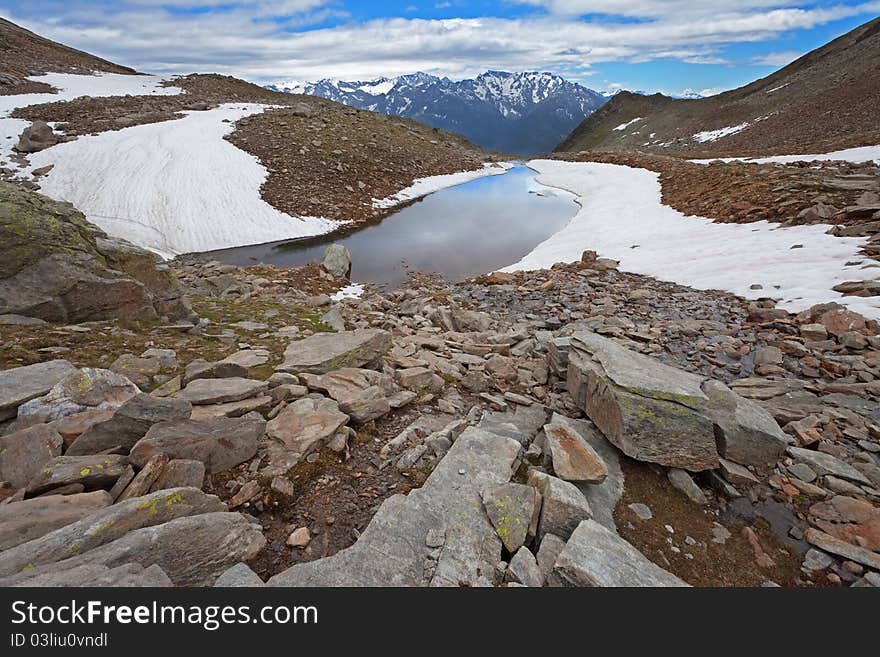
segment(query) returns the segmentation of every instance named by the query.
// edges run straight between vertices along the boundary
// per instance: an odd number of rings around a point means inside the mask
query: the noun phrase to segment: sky
[[[0,15],[42,35],[142,71],[161,74],[219,72],[259,83],[330,78],[360,80],[422,71],[457,79],[472,77],[486,70],[551,71],[600,91],[622,89],[680,94],[689,90],[708,95],[761,78],[802,55],[880,14],[880,0],[837,0],[816,2],[793,0],[409,0],[382,2],[329,0],[0,0]]]

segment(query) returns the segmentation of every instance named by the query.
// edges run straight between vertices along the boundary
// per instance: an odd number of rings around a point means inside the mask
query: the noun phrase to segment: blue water
[[[518,261],[538,244],[565,226],[577,212],[574,197],[566,192],[545,187],[535,181],[536,172],[524,166],[516,166],[506,174],[486,177],[436,192],[374,224],[364,225],[312,238],[271,243],[210,252],[210,258],[241,266],[263,263],[284,267],[298,266],[320,259],[326,245],[334,242],[343,244],[351,251],[353,262],[352,281],[395,285],[403,282],[410,271],[436,272],[453,281],[496,270]]]

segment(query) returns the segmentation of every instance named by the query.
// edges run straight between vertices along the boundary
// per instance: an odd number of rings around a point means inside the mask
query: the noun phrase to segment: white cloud
[[[799,51],[783,51],[781,52],[773,52],[760,56],[755,57],[750,60],[750,64],[761,66],[783,67],[801,57],[804,53]]]
[[[593,64],[614,61],[636,62],[667,58],[696,63],[724,63],[722,48],[729,43],[765,41],[793,29],[806,29],[841,18],[880,11],[880,0],[853,6],[798,8],[799,2],[752,0],[734,3],[687,0],[547,0],[527,0],[553,10],[545,15],[517,19],[489,18],[431,20],[411,18],[391,18],[358,23],[343,20],[333,28],[316,28],[322,21],[343,15],[344,3],[324,0],[242,0],[232,4],[219,0],[127,0],[96,2],[79,0],[20,0],[20,16],[1,9],[0,13],[45,36],[142,70],[160,73],[219,72],[259,81],[332,77],[355,80],[419,70],[463,78],[491,68],[514,70],[550,69],[576,79],[588,75]],[[645,21],[577,20],[569,14],[589,8],[620,15],[645,17]],[[167,4],[213,10],[185,13],[168,11]],[[682,13],[705,9],[699,20],[681,20]],[[305,24],[313,29],[294,31]]]

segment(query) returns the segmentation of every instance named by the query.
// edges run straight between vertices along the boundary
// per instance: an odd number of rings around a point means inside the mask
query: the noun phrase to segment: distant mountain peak
[[[489,70],[473,78],[456,81],[421,72],[391,77],[379,77],[372,80],[348,81],[326,79],[311,83],[288,81],[268,86],[273,90],[318,96],[367,110],[413,118],[435,127],[460,133],[484,148],[522,154],[548,152],[581,121],[605,102],[603,95],[551,72],[541,71],[514,72]]]

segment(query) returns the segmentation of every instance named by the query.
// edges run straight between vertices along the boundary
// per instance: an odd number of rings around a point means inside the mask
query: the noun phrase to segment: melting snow
[[[56,165],[41,182],[42,194],[72,203],[102,229],[166,256],[322,234],[338,227],[341,222],[315,217],[294,217],[279,211],[261,199],[259,190],[268,173],[255,157],[235,147],[222,138],[234,130],[234,121],[263,111],[267,106],[255,104],[226,104],[209,111],[187,112],[181,119],[137,126],[92,136],[84,136],[32,155],[30,161],[33,167]]]
[[[750,125],[749,121],[735,126],[727,127],[715,130],[699,132],[693,135],[693,139],[702,143],[707,142],[712,142],[724,137],[740,132],[748,127]]]
[[[354,283],[353,284],[343,287],[330,297],[332,301],[341,301],[347,299],[358,299],[363,295],[365,288],[364,284]]]
[[[392,196],[384,199],[373,199],[373,208],[390,208],[414,200],[443,189],[456,186],[486,176],[505,174],[513,165],[506,163],[486,163],[482,169],[428,177],[416,179],[411,186],[404,189]]]
[[[585,249],[594,249],[602,256],[619,260],[621,270],[643,274],[700,289],[723,289],[747,298],[770,296],[782,299],[780,306],[794,313],[821,302],[837,301],[870,318],[880,318],[880,299],[845,297],[830,288],[844,281],[868,279],[867,271],[845,262],[865,260],[858,253],[866,238],[840,238],[825,234],[829,226],[817,225],[782,228],[777,224],[762,221],[749,224],[716,223],[703,217],[688,217],[661,203],[661,189],[658,174],[642,169],[599,163],[574,163],[540,160],[528,164],[539,172],[539,183],[569,190],[580,197],[581,209],[566,227],[542,243],[520,261],[504,269],[510,271],[547,268],[558,262],[577,262]],[[750,290],[751,284],[762,284],[763,290]],[[803,248],[790,248],[799,243]]]
[[[810,154],[775,156],[752,158],[742,157],[689,160],[698,164],[706,164],[716,161],[729,162],[738,161],[761,164],[772,163],[779,163],[783,164],[801,161],[827,161],[840,160],[858,163],[874,161],[880,164],[880,145],[851,148],[823,154]]]
[[[622,131],[631,125],[643,119],[641,117],[637,117],[632,120],[626,123],[620,124],[612,130],[618,131]]]

